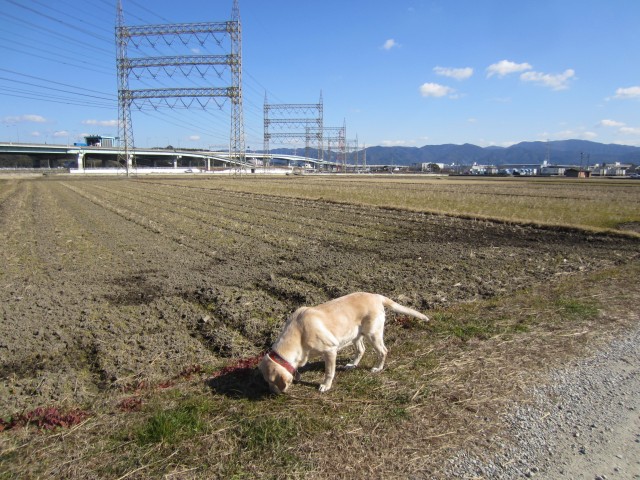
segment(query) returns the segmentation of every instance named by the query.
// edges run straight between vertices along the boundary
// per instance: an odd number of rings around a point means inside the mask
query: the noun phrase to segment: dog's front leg
[[[322,392],[328,391],[331,387],[335,374],[336,366],[337,348],[324,353],[325,369],[325,376],[324,381],[319,387],[319,391]]]

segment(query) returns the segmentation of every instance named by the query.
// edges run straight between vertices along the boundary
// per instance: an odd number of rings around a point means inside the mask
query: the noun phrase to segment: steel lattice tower
[[[131,168],[135,168],[134,140],[130,106],[139,102],[157,109],[160,102],[172,109],[179,103],[187,109],[196,101],[204,109],[212,98],[220,108],[217,98],[230,99],[231,105],[230,154],[239,168],[244,168],[246,162],[242,97],[242,66],[241,25],[239,13],[238,0],[233,1],[232,20],[223,22],[129,26],[125,26],[121,0],[118,0],[116,35],[118,79],[119,83],[118,94],[120,150],[118,162],[124,166],[128,175]],[[222,46],[227,38],[230,51],[224,55],[183,55],[130,57],[128,50],[131,45],[140,51],[140,45],[145,42],[154,48],[159,44],[171,45],[175,42],[186,45],[193,38],[202,46],[209,42]],[[140,72],[148,71],[153,81],[161,73],[171,80],[175,75],[188,79],[192,76],[198,76],[208,82],[204,87],[188,87],[137,89],[130,88],[130,75],[140,78]],[[226,86],[213,87],[209,81],[208,73],[211,68],[216,74],[215,81],[223,81],[223,70],[229,68],[231,77]]]
[[[346,120],[344,120],[343,123],[342,135],[339,139],[339,151],[341,152],[342,160],[343,172],[346,173],[347,167],[347,151],[348,145],[347,147],[346,132]]]
[[[244,131],[244,124],[242,98],[242,50],[241,46],[242,35],[239,11],[238,0],[234,0],[232,15],[232,20],[229,26],[229,30],[231,41],[231,61],[230,61],[232,76],[231,99],[232,104],[231,125],[231,151],[236,158],[236,166],[240,168],[245,168],[246,164],[246,153]]]
[[[119,116],[118,127],[120,143],[120,152],[118,156],[118,165],[124,165],[128,176],[129,172],[129,168],[133,166],[133,154],[134,142],[130,110],[131,102],[131,97],[129,89],[129,70],[127,67],[127,41],[128,33],[124,24],[124,19],[121,0],[118,0],[117,22],[116,33],[117,61],[117,66],[119,86],[118,93],[118,106]]]
[[[346,133],[346,124],[341,127],[323,127],[321,130],[314,127],[307,127],[307,137],[306,150],[308,151],[311,145],[311,140],[315,139],[319,134],[322,139],[323,152],[318,154],[322,160],[325,160],[325,153],[324,146],[326,146],[326,151],[329,157],[327,160],[331,159],[332,146],[338,146],[338,153],[340,157],[344,156],[344,149]]]
[[[323,149],[323,103],[321,92],[318,104],[269,104],[265,93],[264,108],[264,154],[269,155],[271,140],[278,140],[282,143],[296,143],[304,141],[308,145],[310,141],[310,135],[317,145],[319,158]]]

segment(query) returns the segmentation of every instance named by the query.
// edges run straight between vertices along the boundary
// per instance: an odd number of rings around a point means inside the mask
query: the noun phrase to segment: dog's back
[[[372,315],[378,315],[380,310],[385,307],[394,312],[411,316],[426,321],[430,321],[427,316],[415,310],[397,303],[383,295],[365,292],[355,292],[332,300],[313,308],[322,310],[330,314],[334,315],[344,309],[357,310],[357,316],[364,319]]]

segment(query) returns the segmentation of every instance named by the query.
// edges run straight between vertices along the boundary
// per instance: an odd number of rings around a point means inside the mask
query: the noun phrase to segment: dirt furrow
[[[387,220],[394,216],[393,212],[381,209],[373,216],[361,217],[358,213],[358,208],[351,205],[343,205],[338,203],[317,201],[271,195],[231,191],[227,189],[210,187],[193,187],[171,183],[158,184],[162,186],[169,185],[190,191],[207,192],[208,196],[203,197],[205,201],[210,199],[220,206],[232,211],[241,207],[243,212],[256,215],[262,212],[271,219],[277,219],[284,213],[295,217],[314,226],[320,224],[326,229],[339,231],[343,227],[345,232],[357,236],[365,236],[359,228],[368,226],[372,220],[376,220],[376,225],[382,233],[383,231],[396,232],[395,228],[380,219]],[[226,200],[230,197],[240,199],[245,202]],[[349,217],[348,212],[354,213]]]
[[[640,252],[640,248],[634,240],[570,231],[557,231],[403,211],[229,191],[214,183],[149,182],[96,179],[18,181],[0,209],[0,260],[0,362],[3,367],[0,388],[0,412],[57,402],[81,403],[97,401],[100,392],[143,381],[152,382],[169,377],[192,363],[219,364],[226,357],[256,354],[270,343],[288,314],[302,304],[313,304],[356,290],[377,291],[422,310],[494,296],[621,263]]]
[[[343,222],[336,220],[335,210],[340,208],[333,204],[324,204],[325,215],[321,216],[312,214],[307,201],[298,205],[293,202],[271,201],[263,196],[242,196],[243,204],[226,199],[228,192],[222,197],[218,192],[210,192],[208,196],[177,194],[171,194],[165,189],[157,193],[156,200],[166,200],[165,204],[179,206],[181,213],[188,214],[185,212],[197,213],[201,219],[207,218],[207,213],[213,210],[224,212],[224,218],[214,220],[218,222],[225,220],[243,225],[245,233],[251,235],[251,231],[246,232],[246,228],[254,229],[259,226],[266,232],[271,232],[275,228],[288,232],[282,235],[293,235],[310,240],[318,237],[318,230],[333,232],[336,240],[347,244],[355,241],[372,241],[374,246],[389,240],[388,235],[384,235],[383,227],[373,232],[369,221],[364,220],[355,214],[352,222]],[[354,239],[350,242],[344,240],[345,236]],[[238,234],[238,229],[228,229]]]

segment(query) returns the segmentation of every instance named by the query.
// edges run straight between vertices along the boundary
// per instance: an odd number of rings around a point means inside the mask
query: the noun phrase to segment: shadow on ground
[[[206,385],[211,389],[213,393],[226,396],[230,398],[242,398],[252,400],[260,400],[272,395],[266,382],[257,368],[253,367],[246,368],[236,368],[231,371],[222,373],[210,378],[205,381]],[[324,371],[324,362],[313,362],[306,365],[300,369],[300,373],[315,371]],[[311,388],[317,389],[320,384],[301,380],[294,383]],[[339,370],[343,369],[338,367]]]
[[[251,400],[259,400],[271,395],[267,384],[257,368],[244,368],[221,374],[208,379],[205,383],[214,393],[232,398],[243,398]]]

